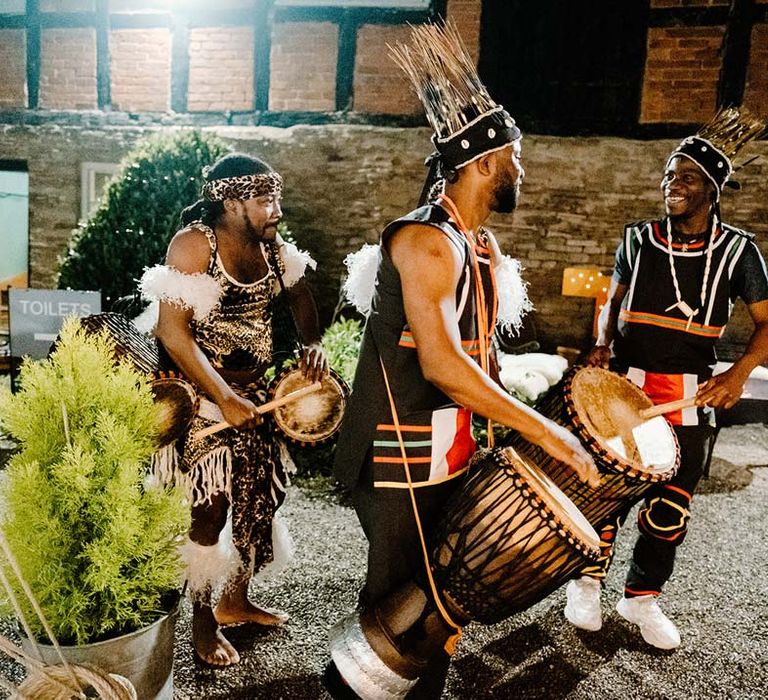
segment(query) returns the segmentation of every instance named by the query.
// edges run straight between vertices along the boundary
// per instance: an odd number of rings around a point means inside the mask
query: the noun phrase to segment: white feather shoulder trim
[[[379,260],[379,245],[371,244],[365,244],[361,249],[346,256],[344,263],[347,268],[347,277],[342,287],[345,298],[352,305],[362,314],[367,316],[370,311],[375,289],[376,276]]]
[[[222,289],[219,283],[212,277],[205,273],[184,273],[170,266],[164,265],[158,265],[146,269],[139,283],[139,289],[143,298],[152,301],[170,303],[193,311],[194,319],[199,321],[206,317],[215,307],[218,303],[222,293]]]
[[[278,249],[284,265],[284,271],[282,275],[284,286],[288,288],[296,284],[305,274],[307,266],[315,271],[317,264],[316,262],[307,251],[298,249],[293,243],[285,242]],[[276,283],[278,291],[280,283]]]
[[[519,331],[525,315],[534,309],[533,305],[528,296],[527,289],[528,285],[521,276],[522,268],[519,261],[504,254],[499,264],[494,269],[499,300],[497,323],[504,330],[510,330]]]

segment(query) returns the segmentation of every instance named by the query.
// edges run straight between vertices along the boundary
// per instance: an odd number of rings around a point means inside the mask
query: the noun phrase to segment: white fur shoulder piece
[[[494,269],[499,299],[497,323],[505,330],[511,330],[518,331],[522,325],[523,317],[535,308],[527,295],[527,284],[521,276],[522,267],[519,261],[505,254],[500,262]]]
[[[316,269],[317,263],[308,252],[297,248],[293,243],[285,242],[278,249],[285,268],[282,278],[286,288],[293,287],[305,274],[306,268]],[[276,282],[276,289],[279,290],[279,283]]]
[[[146,269],[139,283],[139,289],[143,298],[152,301],[171,303],[193,311],[195,320],[199,321],[206,317],[218,303],[222,292],[220,284],[212,277],[205,273],[184,273],[170,266],[164,265],[158,265]]]
[[[362,314],[366,316],[370,313],[375,287],[376,276],[379,259],[379,245],[373,244],[364,244],[361,249],[346,256],[344,262],[348,272],[347,277],[343,284],[343,290],[346,300],[355,307]]]

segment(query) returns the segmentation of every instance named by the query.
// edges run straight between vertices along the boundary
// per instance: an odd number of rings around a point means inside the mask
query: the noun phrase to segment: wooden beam
[[[733,106],[740,105],[743,99],[746,85],[746,78],[749,61],[753,23],[755,15],[755,0],[731,0],[731,2],[725,34],[723,40],[721,69],[719,78],[717,106]]]
[[[26,37],[27,61],[27,77],[28,109],[38,109],[39,101],[40,64],[41,44],[41,35],[39,11],[39,0],[27,0],[26,9],[27,28]]]
[[[162,28],[173,28],[173,15],[169,12],[158,12],[156,13],[114,13],[110,15],[110,25],[112,29],[139,29]]]
[[[357,37],[359,25],[356,16],[351,13],[346,13],[339,24],[339,34],[336,73],[336,85],[335,102],[337,111],[346,111],[352,108],[354,84],[354,78],[357,44]]]
[[[94,27],[97,25],[98,19],[96,12],[46,12],[39,13],[40,23],[43,28],[71,28]]]
[[[111,73],[109,43],[110,26],[109,19],[109,0],[96,0],[96,14],[97,18],[96,33],[97,84],[97,99],[98,109],[107,110],[111,108]]]
[[[269,95],[270,89],[272,30],[274,15],[273,0],[257,0],[253,17],[254,37],[254,109],[258,112],[266,112],[269,108]]]
[[[443,20],[447,18],[447,12],[448,0],[432,0],[430,9],[432,16],[435,20],[443,19]]]
[[[649,27],[673,27],[696,26],[724,26],[728,20],[729,8],[722,6],[711,6],[709,7],[680,7],[652,9],[650,13]]]
[[[175,12],[171,29],[171,108],[174,112],[183,113],[187,112],[189,77],[189,26],[187,14]]]

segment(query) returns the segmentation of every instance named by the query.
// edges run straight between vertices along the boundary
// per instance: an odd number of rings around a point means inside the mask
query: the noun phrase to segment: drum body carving
[[[330,440],[339,430],[350,391],[343,379],[332,369],[322,378],[320,389],[275,409],[271,414],[278,428],[293,442],[309,445],[316,445]],[[280,375],[270,387],[270,399],[279,399],[312,383],[299,368],[291,368]]]
[[[574,432],[593,458],[601,475],[601,484],[596,490],[582,482],[567,466],[516,434],[510,441],[511,446],[535,462],[575,504],[594,527],[630,503],[637,501],[651,485],[669,481],[676,473],[679,466],[679,448],[673,429],[662,419],[657,419],[653,427],[654,453],[662,459],[653,463],[644,462],[642,450],[638,448],[634,430],[645,423],[639,412],[654,405],[652,401],[637,387],[621,375],[596,367],[580,367],[570,371],[548,397],[536,407],[541,413]]]
[[[443,602],[453,620],[462,626],[474,620],[490,625],[538,602],[587,564],[598,559],[599,541],[594,530],[562,492],[537,467],[508,447],[477,454],[465,487],[448,503],[447,514],[433,535],[432,566],[435,582]],[[431,660],[442,652],[453,632],[436,609],[428,584],[421,578],[402,587],[360,614],[342,620],[331,632],[331,654],[341,674],[360,697],[391,700],[405,696]]]

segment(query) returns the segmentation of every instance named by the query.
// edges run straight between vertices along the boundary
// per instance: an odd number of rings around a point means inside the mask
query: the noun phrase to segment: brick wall
[[[751,53],[744,98],[744,104],[750,106],[758,113],[768,115],[768,24],[759,24],[754,27],[751,40]]]
[[[399,41],[407,41],[410,29],[406,26],[363,25],[358,32],[354,79],[354,111],[366,113],[399,114],[419,114],[423,110],[410,84],[402,72],[388,56],[387,44],[391,45]]]
[[[254,36],[252,27],[220,27],[194,29],[190,31],[190,52],[188,108],[190,112],[201,111],[252,110],[254,100]]]
[[[111,100],[113,109],[125,111],[166,111],[170,108],[171,52],[171,38],[169,29],[130,29],[126,30],[115,30],[110,33],[110,42]]]
[[[518,210],[511,216],[495,217],[491,224],[504,251],[521,258],[537,310],[536,321],[540,338],[549,349],[559,344],[583,347],[590,340],[593,300],[561,296],[560,289],[564,267],[587,265],[609,270],[625,222],[659,215],[662,211],[659,184],[662,167],[676,140],[642,141],[613,138],[566,138],[525,135],[523,159],[527,174]],[[286,185],[284,207],[286,219],[300,243],[316,255],[323,274],[314,280],[325,318],[334,306],[343,257],[365,242],[375,242],[383,225],[414,206],[424,177],[423,156],[431,150],[427,129],[399,129],[341,125],[320,127],[298,126],[290,129],[219,127],[215,131],[235,149],[262,156],[284,174]],[[32,284],[45,287],[54,281],[57,257],[62,254],[79,214],[79,168],[82,161],[117,162],[147,130],[136,127],[93,129],[55,126],[20,127],[0,126],[0,151],[5,157],[28,159],[30,176],[30,222]],[[722,206],[725,220],[757,233],[757,242],[768,254],[768,142],[753,143],[747,154],[763,155],[740,174],[741,193],[725,192]],[[743,343],[750,330],[743,310],[730,327],[725,339]]]
[[[0,90],[0,109],[25,108],[27,103],[26,84],[26,40],[24,30],[0,30]]]
[[[672,28],[648,28],[647,53],[640,116],[641,123],[696,123],[701,121],[703,115],[711,114],[716,106],[718,81],[721,64],[720,53],[725,27],[676,27]]]
[[[338,47],[338,25],[327,22],[285,22],[273,26],[270,64],[271,68],[269,102],[269,109],[277,111],[334,111],[336,103],[336,78]]]
[[[95,30],[90,28],[66,29],[43,29],[41,37],[40,82],[39,104],[42,109],[94,109],[97,105],[96,74],[96,39]]]
[[[455,23],[470,54],[476,63],[479,57],[480,43],[480,25],[482,4],[480,0],[449,0],[447,7],[448,18]]]

